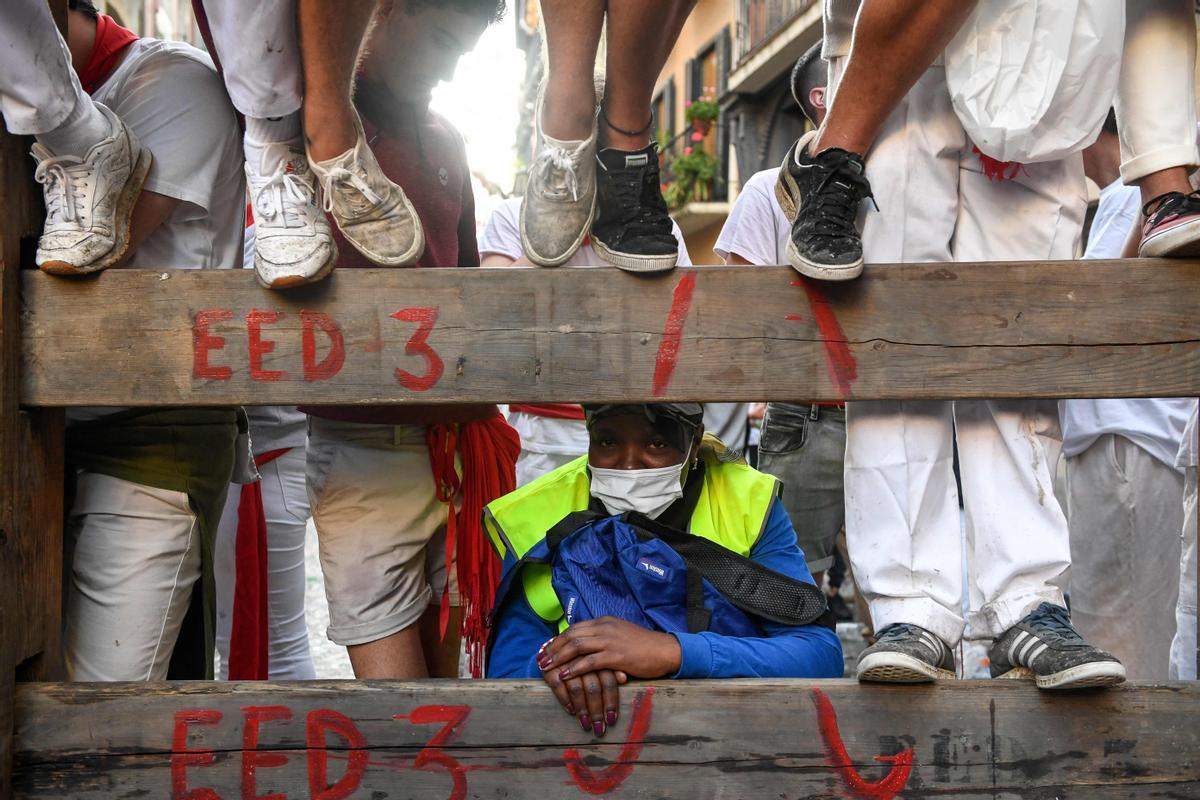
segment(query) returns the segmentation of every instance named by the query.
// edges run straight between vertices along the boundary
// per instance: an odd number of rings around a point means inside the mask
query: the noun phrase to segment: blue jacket
[[[681,649],[681,667],[672,678],[726,678],[749,677],[835,678],[843,675],[843,658],[840,643],[835,633],[824,626],[810,625],[796,627],[761,621],[766,637],[730,637],[708,632],[675,634]],[[541,645],[558,632],[530,607],[520,592],[514,592],[506,605],[497,611],[496,628],[492,637],[493,647],[488,656],[487,673],[488,678],[539,678],[543,675],[536,665],[536,654]],[[797,545],[795,531],[779,500],[775,499],[771,506],[763,533],[750,552],[751,559],[767,568],[812,583],[811,575],[803,554]],[[512,552],[505,554],[504,570],[511,569],[516,564]]]

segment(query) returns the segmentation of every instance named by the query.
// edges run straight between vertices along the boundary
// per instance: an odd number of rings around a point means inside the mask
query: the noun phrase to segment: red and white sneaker
[[[1143,208],[1143,233],[1139,251],[1140,257],[1191,257],[1200,256],[1200,192],[1185,194],[1178,192],[1169,192],[1151,200]]]

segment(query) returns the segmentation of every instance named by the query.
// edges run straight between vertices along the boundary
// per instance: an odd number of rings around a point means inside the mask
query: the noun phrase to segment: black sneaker
[[[791,265],[801,274],[814,279],[836,281],[853,279],[861,274],[863,266],[862,241],[855,224],[861,201],[872,196],[862,156],[839,148],[829,148],[812,158],[806,152],[810,135],[799,139],[789,150],[782,164],[776,187],[777,200],[792,226],[786,253]]]
[[[591,243],[599,256],[609,263],[623,270],[642,273],[669,271],[675,267],[678,259],[678,245],[666,204],[661,193],[657,146],[652,142],[646,149],[633,152],[605,148],[597,153],[597,214],[591,229]]]
[[[1044,603],[993,642],[989,652],[991,674],[993,678],[1035,678],[1038,689],[1061,690],[1106,686],[1122,683],[1126,678],[1125,669],[1115,657],[1086,643],[1072,627],[1067,610],[1055,604]]]
[[[859,656],[856,673],[858,680],[894,683],[915,683],[928,682],[938,679],[952,679],[956,677],[954,656],[948,645],[936,635],[925,629],[915,625],[903,623],[893,623],[880,631],[874,644],[863,651]]]

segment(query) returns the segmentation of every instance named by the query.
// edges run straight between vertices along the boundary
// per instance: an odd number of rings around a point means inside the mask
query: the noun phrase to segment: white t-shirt
[[[151,152],[154,160],[143,189],[181,200],[171,214],[125,262],[124,268],[157,270],[235,268],[242,265],[245,196],[243,156],[237,121],[223,84],[207,54],[187,44],[143,38],[131,44],[122,62],[92,97],[112,109]],[[68,423],[95,419],[123,410],[119,408],[83,407],[67,410]]]
[[[732,207],[714,247],[714,252],[725,261],[734,252],[754,265],[782,265],[788,263],[786,252],[791,226],[780,207],[775,195],[775,186],[781,168],[776,167],[755,173],[745,182]]]
[[[1090,399],[1061,401],[1060,412],[1063,434],[1063,453],[1067,458],[1079,455],[1103,435],[1114,434],[1127,438],[1167,465],[1175,467],[1184,435],[1184,429],[1198,402],[1191,398],[1150,398],[1146,399]],[[1119,258],[1131,226],[1138,221],[1140,212],[1140,191],[1134,187],[1126,187],[1118,180],[1102,189],[1084,257],[1091,259]]]

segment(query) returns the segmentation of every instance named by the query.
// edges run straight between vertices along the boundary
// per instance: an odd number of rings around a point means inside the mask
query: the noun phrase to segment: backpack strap
[[[733,604],[742,610],[778,624],[799,626],[818,623],[834,629],[835,622],[823,592],[812,583],[799,580],[767,568],[708,539],[674,529],[636,512],[626,512],[620,518],[632,527],[642,539],[656,538],[666,543],[684,559],[690,571],[696,571]]]

